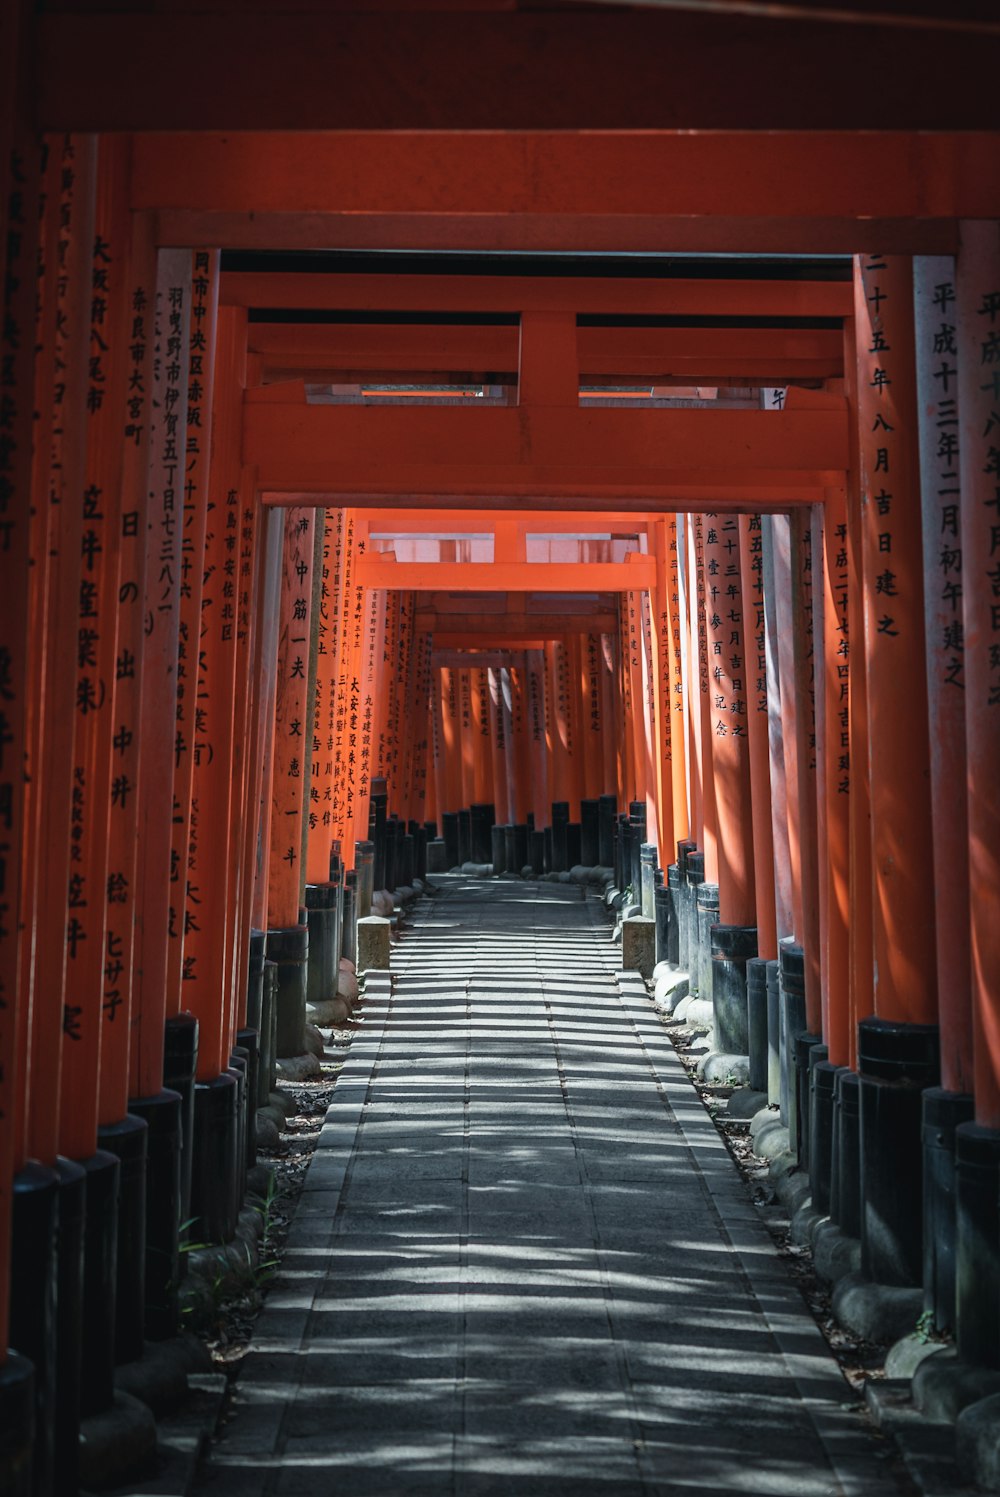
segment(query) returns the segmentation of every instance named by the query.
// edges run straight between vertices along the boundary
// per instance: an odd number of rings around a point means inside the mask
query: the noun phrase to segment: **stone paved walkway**
[[[365,1023],[349,1051],[293,1227],[285,1269],[269,1296],[238,1387],[235,1414],[198,1480],[205,1497],[478,1497],[482,1494],[642,1497],[704,1493],[792,1497],[880,1497],[897,1489],[850,1406],[854,1400],[776,1254],[720,1139],[688,1082],[639,980],[616,972],[619,959],[599,902],[568,886],[447,880],[441,898],[425,901],[393,956],[393,980],[370,984]]]

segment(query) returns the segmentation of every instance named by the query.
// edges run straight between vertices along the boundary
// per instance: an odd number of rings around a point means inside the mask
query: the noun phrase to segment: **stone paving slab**
[[[198,1489],[215,1497],[478,1497],[482,1494],[642,1497],[709,1493],[775,1497],[889,1497],[900,1490],[850,1407],[856,1402],[782,1264],[710,1119],[687,1080],[641,980],[621,971],[602,905],[575,886],[476,882],[449,876],[393,950],[393,973],[370,975],[360,1029],[338,1082],[290,1235],[281,1276],[268,1296],[236,1393],[233,1417],[202,1469]]]

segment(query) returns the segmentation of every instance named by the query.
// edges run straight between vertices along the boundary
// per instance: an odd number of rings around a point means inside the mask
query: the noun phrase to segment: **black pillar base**
[[[36,1492],[43,1493],[52,1489],[55,1452],[56,1368],[57,1329],[56,1316],[58,1270],[58,1207],[59,1179],[55,1171],[30,1160],[13,1179],[11,1283],[18,1286],[10,1301],[10,1345],[30,1362],[34,1370],[33,1389],[34,1441],[32,1459]]]
[[[830,1215],[834,1156],[835,1112],[835,1094],[838,1075],[844,1069],[829,1061],[826,1046],[818,1045],[813,1047],[810,1059],[809,1169],[813,1206],[822,1215]]]
[[[106,1411],[113,1401],[116,1340],[118,1266],[118,1218],[121,1166],[117,1155],[104,1151],[99,1151],[80,1163],[87,1174],[84,1255],[83,1330],[81,1376],[81,1413],[85,1416]]]
[[[190,1214],[191,1180],[194,1122],[194,1090],[199,1048],[199,1028],[197,1019],[191,1013],[182,1013],[166,1021],[163,1085],[165,1090],[175,1092],[181,1097],[181,1129],[182,1143],[181,1166],[181,1217],[184,1221]]]
[[[780,965],[776,958],[766,962],[767,1036],[767,1088],[769,1106],[780,1106],[782,1094],[781,1037]]]
[[[147,1127],[145,1120],[137,1115],[129,1114],[118,1123],[98,1129],[98,1146],[118,1158],[120,1163],[118,1217],[115,1356],[117,1364],[133,1361],[142,1356],[145,1305]]]
[[[238,1090],[235,1077],[227,1071],[212,1081],[197,1083],[195,1101],[195,1138],[191,1214],[194,1219],[191,1231],[191,1240],[222,1244],[232,1239],[236,1224],[230,1183],[237,1168],[237,1112]]]
[[[250,935],[247,986],[246,1022],[249,1027],[259,1030],[261,1026],[261,1018],[263,995],[264,964],[266,953],[266,933],[252,928]]]
[[[261,1024],[259,1039],[259,1057],[257,1107],[267,1106],[275,1083],[276,1069],[277,965],[268,959],[265,963],[264,972]]]
[[[516,875],[520,875],[522,870],[529,862],[529,829],[526,824],[515,823],[513,827],[513,857],[512,870]]]
[[[482,864],[490,863],[491,858],[491,830],[495,822],[495,806],[487,803],[475,803],[470,808],[470,833],[472,861]]]
[[[968,1121],[955,1128],[956,1239],[955,1330],[959,1354],[963,1359],[993,1368],[1000,1367],[1000,1146],[1000,1132]]]
[[[599,862],[599,801],[595,799],[582,799],[580,803],[581,833],[580,860],[584,866],[591,867],[596,866]]]
[[[834,1107],[833,1164],[831,1182],[830,1216],[845,1235],[860,1238],[860,1077],[848,1067],[839,1072],[835,1082]]]
[[[532,828],[528,834],[529,852],[528,862],[530,862],[532,877],[537,878],[541,876],[545,869],[545,835],[544,831]]]
[[[614,854],[615,826],[617,815],[617,798],[613,795],[601,795],[598,800],[598,861],[600,866],[614,868]]]
[[[922,1093],[924,1292],[924,1307],[938,1331],[953,1329],[955,1323],[956,1227],[955,1131],[957,1126],[973,1120],[973,1097],[968,1094],[947,1092],[939,1088],[928,1088]]]
[[[342,958],[355,964],[357,952],[357,877],[356,870],[348,870],[344,876],[342,918]]]
[[[712,958],[712,943],[711,930],[718,923],[719,907],[719,885],[703,880],[696,892],[696,965],[699,997],[711,1001],[713,994],[714,966]]]
[[[559,872],[568,870],[568,827],[570,812],[569,803],[560,801],[551,803],[551,842],[552,848],[551,871]]]
[[[757,928],[715,923],[710,927],[711,981],[716,1047],[722,1054],[749,1055],[749,1030],[747,972],[748,964],[757,952]]]
[[[443,812],[442,817],[442,836],[445,846],[446,862],[449,870],[459,864],[459,831],[458,814],[454,812]]]
[[[795,1069],[797,1137],[798,1160],[801,1168],[809,1173],[811,1156],[810,1149],[811,1067],[814,1059],[827,1059],[827,1050],[822,1045],[820,1035],[805,1032],[796,1036],[794,1047],[795,1057]],[[813,1055],[817,1050],[821,1050],[823,1054]]]
[[[921,1134],[921,1090],[937,1084],[939,1073],[939,1043],[937,1026],[904,1023],[872,1017],[858,1025],[861,1147],[861,1225],[862,1269],[873,1281],[891,1285],[919,1285],[923,1275],[923,1168]]]
[[[462,808],[458,813],[458,864],[463,865],[471,860],[472,852],[472,846],[471,809]]]
[[[768,1093],[768,1019],[767,960],[755,955],[747,961],[746,970],[749,1076],[749,1086],[760,1093]]]
[[[259,1090],[259,1036],[257,1030],[252,1028],[240,1028],[236,1036],[238,1049],[247,1057],[245,1112],[245,1166],[248,1171],[256,1164],[257,1158],[255,1115]]]
[[[294,926],[272,929],[268,932],[268,958],[277,964],[276,1023],[276,1056],[281,1057],[299,1056],[305,1052],[305,1016],[308,949],[308,926],[299,924]]]
[[[654,889],[655,949],[655,960],[657,964],[668,962],[670,922],[671,891],[663,880],[662,874],[658,874]]]
[[[165,1089],[153,1097],[129,1100],[129,1112],[146,1122],[147,1143],[144,1336],[153,1341],[166,1339],[176,1334],[178,1329],[177,1289],[179,1277],[179,1235],[182,1219],[181,1204],[182,1100],[177,1092]]]
[[[81,1410],[81,1375],[83,1356],[84,1303],[84,1238],[86,1222],[87,1172],[81,1165],[61,1157],[55,1162],[59,1183],[57,1216],[58,1252],[56,1315],[56,1338],[55,1434],[53,1486],[54,1493],[75,1497],[78,1484],[78,1451]],[[16,1278],[12,1283],[12,1293],[19,1292]]]
[[[665,872],[665,885],[667,892],[667,919],[665,960],[676,971],[680,966],[679,935],[680,937],[679,918],[680,887],[681,883],[680,870],[678,864],[671,864]]]
[[[27,1358],[9,1351],[5,1361],[0,1367],[0,1490],[9,1497],[30,1497],[33,1490],[33,1458],[36,1427],[35,1420],[35,1378],[33,1365]]]
[[[490,830],[491,848],[490,860],[494,876],[501,876],[509,870],[513,852],[513,826],[495,824]],[[508,859],[508,840],[510,844],[511,859]]]
[[[687,853],[685,881],[682,886],[682,938],[684,957],[683,964],[689,975],[689,988],[693,993],[698,991],[699,972],[698,963],[698,935],[697,902],[698,889],[704,881],[704,854],[694,849]]]
[[[795,1038],[806,1030],[804,959],[803,949],[789,938],[779,942],[780,1068],[780,1104],[782,1120],[789,1131],[790,1150],[796,1154],[798,1147],[797,1088]]]
[[[305,888],[305,902],[307,911],[308,947],[306,990],[306,1001],[314,1004],[330,1000],[336,995],[339,964],[339,952],[336,948],[337,911],[336,907],[337,887],[328,882],[320,884],[307,884]]]
[[[234,1220],[238,1217],[244,1203],[247,1164],[246,1159],[248,1056],[235,1047],[230,1056],[227,1069],[237,1082],[236,1124],[237,1128],[236,1148],[237,1152],[236,1168],[231,1181]]]

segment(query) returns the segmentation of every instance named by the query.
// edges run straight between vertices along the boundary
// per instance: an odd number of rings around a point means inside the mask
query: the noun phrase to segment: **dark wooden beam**
[[[1000,39],[993,35],[869,25],[860,31],[836,22],[657,9],[490,13],[290,12],[275,11],[46,13],[36,18],[38,120],[48,130],[276,129],[476,130],[481,129],[734,129],[990,129],[995,126]]]

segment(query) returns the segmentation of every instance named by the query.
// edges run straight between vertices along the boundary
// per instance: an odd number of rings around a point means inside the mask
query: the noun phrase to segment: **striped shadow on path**
[[[362,1027],[351,1046],[307,1179],[280,1277],[269,1294],[236,1390],[234,1415],[202,1468],[197,1489],[208,1497],[467,1497],[514,1493],[529,1497],[690,1497],[703,1493],[766,1497],[886,1497],[901,1490],[852,1411],[854,1398],[778,1257],[722,1142],[686,1077],[640,980],[622,972],[601,903],[572,886],[451,878],[441,879],[441,896],[422,901],[393,955],[393,974],[369,980]]]

